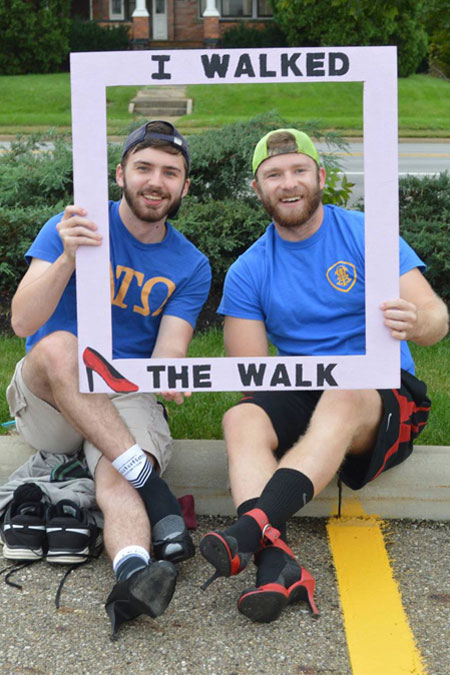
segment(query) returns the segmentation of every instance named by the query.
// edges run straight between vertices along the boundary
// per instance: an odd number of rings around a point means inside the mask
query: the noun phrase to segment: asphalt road
[[[254,585],[253,563],[240,575],[231,579],[219,579],[204,592],[200,587],[212,570],[199,554],[182,564],[174,598],[166,612],[156,620],[141,617],[123,626],[116,642],[110,642],[108,619],[103,605],[114,581],[110,565],[105,555],[73,572],[66,581],[59,610],[55,610],[54,597],[65,567],[40,562],[18,573],[11,579],[22,585],[22,590],[6,586],[0,578],[0,672],[4,675],[28,673],[51,675],[146,673],[157,675],[332,675],[426,675],[447,675],[450,671],[450,595],[449,578],[450,524],[429,521],[389,521],[384,530],[384,539],[407,618],[424,667],[419,669],[385,667],[383,671],[354,667],[349,656],[349,637],[346,633],[346,620],[329,546],[325,519],[295,519],[289,529],[290,542],[296,554],[317,580],[316,600],[322,615],[314,621],[303,602],[286,608],[278,621],[270,624],[253,624],[237,611],[236,602],[242,590]],[[196,543],[212,527],[221,527],[230,520],[217,517],[199,517],[199,528],[193,535]],[[382,593],[378,603],[387,623],[391,620],[388,603]],[[354,583],[373,584],[373,575],[362,569]],[[362,638],[371,650],[378,637],[367,630]]]
[[[408,175],[422,176],[427,175],[433,175],[445,171],[450,171],[450,141],[400,141],[399,146],[399,178]],[[348,153],[335,153],[342,164],[343,170],[349,180],[355,184],[352,193],[351,204],[364,195],[364,147],[361,141],[350,141]],[[325,145],[317,144],[320,151],[327,150]]]

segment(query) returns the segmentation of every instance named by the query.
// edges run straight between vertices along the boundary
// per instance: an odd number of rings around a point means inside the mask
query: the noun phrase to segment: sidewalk
[[[417,445],[411,457],[401,465],[390,470],[356,493],[343,485],[343,501],[357,498],[366,514],[375,513],[382,518],[402,518],[436,520],[450,520],[450,446],[423,446]],[[197,515],[234,515],[234,510],[228,487],[225,446],[223,441],[199,440],[182,440],[174,442],[174,454],[165,477],[176,495],[194,494]],[[26,461],[33,451],[16,433],[6,436],[0,436],[0,484],[4,483],[12,471]],[[338,502],[337,481],[331,484],[314,500],[302,510],[302,516],[325,518],[336,513]]]

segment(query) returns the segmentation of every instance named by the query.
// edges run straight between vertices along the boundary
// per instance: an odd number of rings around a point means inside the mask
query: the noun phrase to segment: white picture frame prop
[[[98,225],[104,241],[100,247],[81,247],[77,253],[77,296],[80,384],[81,392],[112,393],[112,389],[86,358],[86,350],[99,354],[97,362],[116,370],[118,376],[140,391],[240,391],[264,389],[392,388],[400,385],[400,345],[383,325],[379,305],[384,300],[399,296],[398,211],[397,61],[396,47],[331,47],[324,48],[251,49],[247,50],[188,50],[75,53],[71,55],[72,128],[73,136],[74,203],[87,209],[89,218]],[[111,305],[109,265],[106,88],[112,86],[263,83],[296,82],[300,88],[303,82],[363,82],[366,316],[366,353],[362,355],[247,358],[112,359]]]

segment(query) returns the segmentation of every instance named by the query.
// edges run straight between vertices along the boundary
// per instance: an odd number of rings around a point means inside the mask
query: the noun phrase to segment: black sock
[[[238,507],[238,515],[245,513],[253,508],[261,509],[266,515],[270,524],[281,532],[284,540],[286,535],[285,526],[287,520],[301,508],[307,504],[314,496],[314,487],[311,481],[305,474],[293,469],[278,469],[274,474],[265,487],[260,498],[256,500],[252,499],[246,501]],[[255,552],[260,548],[261,530],[257,523],[251,516],[241,515],[236,523],[225,530],[226,534],[234,536],[238,542],[239,550],[243,552]]]
[[[279,530],[285,522],[314,497],[314,487],[310,479],[304,474],[297,470],[286,468],[281,468],[276,471],[265,487],[255,507],[262,510],[266,515],[270,524]]]
[[[259,498],[254,498],[247,500],[237,507],[237,511],[238,517],[240,517],[249,511],[256,507],[259,500]],[[287,542],[286,522],[284,523],[278,528],[277,528],[280,532],[281,539]]]
[[[112,463],[118,472],[136,488],[145,504],[152,528],[164,518],[170,516],[169,520],[175,521],[175,527],[178,531],[184,522],[178,501],[169,488],[165,481],[161,478],[153,467],[148,457],[139,445],[135,444],[116,458]]]
[[[252,498],[239,505],[237,509],[238,521],[228,528],[226,528],[225,533],[236,538],[239,550],[243,552],[253,552],[258,549],[261,538],[261,530],[254,519],[243,514],[252,509],[257,502],[259,498]]]
[[[246,500],[247,501],[241,503],[237,508],[237,513],[239,519],[242,516],[247,512],[253,509],[258,501],[259,497],[255,497],[257,498],[253,498]]]
[[[143,486],[137,489],[145,504],[152,528],[160,521],[167,516],[179,516],[182,520],[184,524],[181,508],[176,497],[171,491],[166,482],[158,474],[153,470]]]
[[[256,586],[261,586],[276,581],[286,564],[287,556],[281,549],[271,546],[263,549],[257,554],[257,563],[258,569],[256,579]]]

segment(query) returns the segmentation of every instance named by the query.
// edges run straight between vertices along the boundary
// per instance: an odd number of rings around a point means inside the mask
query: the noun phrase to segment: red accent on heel
[[[300,581],[294,583],[288,588],[289,600],[289,604],[293,604],[299,600],[304,600],[309,606],[312,616],[316,619],[320,614],[320,613],[314,600],[315,580],[311,574],[306,569],[302,567],[302,573]]]
[[[82,358],[87,372],[89,391],[92,392],[94,388],[92,371],[96,372],[108,385],[115,393],[129,393],[138,391],[139,387],[125,378],[100,354],[92,348],[88,347],[84,350]]]
[[[255,622],[268,623],[277,619],[285,607],[298,601],[304,601],[308,604],[313,617],[317,618],[320,614],[314,600],[315,580],[311,574],[297,563],[295,555],[290,547],[281,537],[279,530],[271,526],[265,513],[260,509],[254,509],[245,514],[254,518],[261,529],[261,548],[265,549],[270,547],[279,548],[296,563],[300,572],[300,579],[296,581],[287,587],[278,581],[282,577],[281,573],[276,581],[246,590],[242,593],[238,603],[239,611]]]
[[[313,617],[317,618],[320,614],[313,597],[315,585],[315,581],[312,576],[305,568],[301,567],[301,576],[299,580],[291,585],[287,588],[276,581],[269,583],[243,591],[238,602],[238,608],[240,612],[252,620],[258,623],[269,623],[277,619],[288,604],[293,604],[299,601],[307,602]]]
[[[211,531],[206,534],[202,539],[200,543],[200,551],[205,558],[209,562],[217,569],[213,575],[202,587],[204,591],[215,579],[221,576],[228,577],[239,574],[246,566],[251,554],[244,554],[237,551],[233,553],[231,546],[237,542],[232,538],[221,532]]]

